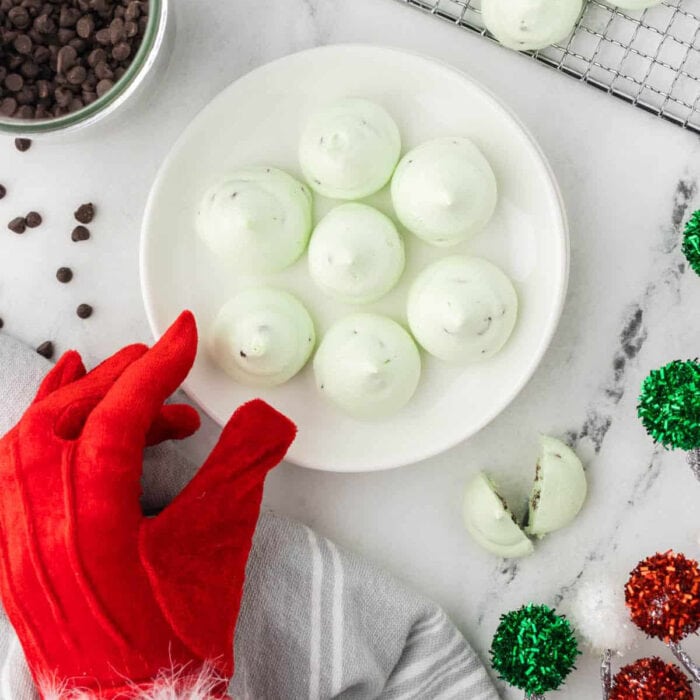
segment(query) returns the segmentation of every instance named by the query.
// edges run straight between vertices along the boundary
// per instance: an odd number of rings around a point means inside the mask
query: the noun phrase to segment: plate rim
[[[350,42],[322,45],[287,54],[258,66],[233,80],[204,105],[187,123],[169,149],[158,169],[150,187],[141,222],[139,244],[139,278],[143,303],[150,331],[156,341],[163,334],[157,327],[154,294],[146,275],[150,265],[149,240],[145,225],[151,220],[156,190],[192,124],[196,121],[235,84],[247,80],[292,58],[306,55],[342,51],[367,51],[384,52],[421,59],[451,73],[478,90],[513,123],[524,137],[542,166],[552,189],[562,244],[562,258],[559,263],[562,280],[556,304],[552,311],[547,330],[543,335],[524,375],[506,394],[507,398],[500,407],[488,413],[467,433],[456,439],[445,440],[437,446],[415,451],[415,457],[411,461],[386,459],[376,460],[370,466],[350,468],[323,465],[301,459],[293,454],[293,444],[284,461],[312,470],[333,473],[368,473],[390,470],[419,463],[444,453],[475,436],[509,407],[531,380],[541,363],[559,326],[567,297],[570,277],[571,255],[570,230],[566,207],[560,187],[552,167],[541,146],[515,112],[488,88],[461,69],[444,60],[420,52],[392,46],[367,43]],[[222,428],[224,424],[207,406],[187,377],[180,388],[211,419]]]

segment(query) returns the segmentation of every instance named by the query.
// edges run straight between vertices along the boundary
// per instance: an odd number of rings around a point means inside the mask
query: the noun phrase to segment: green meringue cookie
[[[661,4],[661,0],[609,0],[610,4],[617,7],[628,10],[635,10],[644,9]]]
[[[558,439],[542,435],[540,439],[541,443],[541,452],[537,463],[535,479],[530,498],[528,524],[525,530],[529,535],[540,537],[564,527],[573,521],[583,506],[587,492],[587,482],[582,463],[574,451]]]
[[[467,486],[463,504],[463,516],[466,529],[478,544],[491,553],[507,558],[523,557],[531,554],[534,550],[533,544],[516,522],[503,499],[498,495],[493,484],[484,473],[480,472]]]

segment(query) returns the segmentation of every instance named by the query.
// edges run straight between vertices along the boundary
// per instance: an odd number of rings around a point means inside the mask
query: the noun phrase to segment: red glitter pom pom
[[[663,554],[656,554],[639,563],[628,579],[626,587],[626,603],[630,610],[632,620],[646,634],[663,640],[677,642],[700,629],[700,569],[697,562],[670,551]]]
[[[676,665],[664,663],[659,657],[641,659],[630,665],[623,667],[615,677],[609,700],[693,700],[693,693],[690,680]]]

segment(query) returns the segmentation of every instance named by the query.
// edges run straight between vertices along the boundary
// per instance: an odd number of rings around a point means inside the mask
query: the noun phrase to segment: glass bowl
[[[116,115],[121,116],[126,109],[137,103],[137,96],[146,92],[145,87],[158,72],[158,68],[165,65],[169,51],[171,31],[173,22],[168,0],[149,0],[149,19],[139,50],[123,76],[113,88],[90,104],[74,112],[54,118],[25,120],[0,116],[0,134],[37,138],[69,135],[81,132]]]

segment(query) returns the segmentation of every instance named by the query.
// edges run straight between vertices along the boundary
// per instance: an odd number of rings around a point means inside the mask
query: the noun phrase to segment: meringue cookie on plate
[[[582,11],[583,0],[482,0],[481,9],[484,22],[487,28],[503,46],[521,51],[541,49],[561,41],[571,34]]]
[[[313,322],[303,303],[285,291],[267,288],[244,290],[223,306],[215,319],[211,333],[211,352],[218,365],[235,380],[248,386],[269,387],[285,383],[300,371],[309,359],[315,343],[315,331]]]
[[[393,320],[379,315],[363,313],[348,316],[336,322],[323,337],[313,362],[318,390],[344,411],[355,418],[370,419],[385,417],[397,412],[411,399],[419,382],[421,367],[420,353],[408,332]]]
[[[312,194],[306,186],[282,170],[268,167],[251,167],[237,171],[209,189],[202,199],[197,215],[196,226],[199,236],[214,254],[241,271],[254,273],[279,271],[295,262],[305,250],[312,227]]]
[[[481,258],[462,256],[450,256],[434,263],[421,272],[410,289],[407,310],[409,327],[419,344],[432,355],[449,363],[466,363],[486,359],[497,353],[509,339],[516,323],[518,308],[518,298],[510,279],[495,265]]]
[[[432,140],[422,144],[405,155],[399,164],[392,180],[391,191],[393,203],[398,219],[410,231],[428,243],[438,246],[449,246],[457,244],[479,233],[487,224],[493,215],[497,201],[497,182],[491,166],[478,148],[469,139],[461,137],[447,137]]]
[[[348,203],[335,208],[322,219],[313,232],[309,246],[309,269],[312,279],[326,293],[348,303],[364,304],[381,298],[395,286],[402,274],[405,264],[405,255],[403,242],[393,222],[381,212],[370,206],[358,203]]]
[[[351,200],[360,199],[375,193],[387,184],[400,157],[401,141],[399,130],[393,119],[383,107],[364,99],[349,98],[338,100],[315,112],[309,119],[303,132],[299,148],[299,157],[302,170],[312,188],[320,194],[329,198]]]

